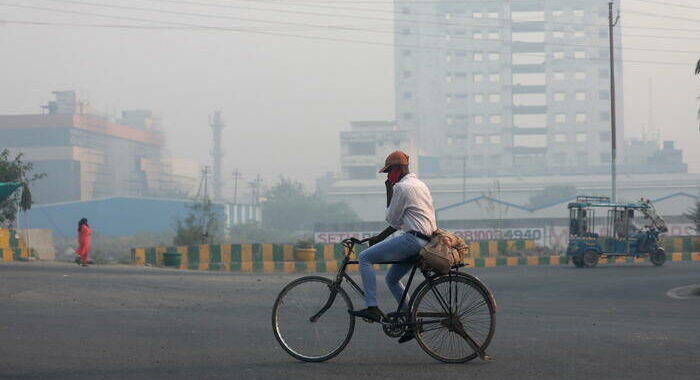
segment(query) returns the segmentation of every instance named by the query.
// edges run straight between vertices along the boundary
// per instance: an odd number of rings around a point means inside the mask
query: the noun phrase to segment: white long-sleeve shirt
[[[434,208],[431,194],[427,186],[421,181],[413,173],[409,173],[394,185],[392,199],[386,211],[386,220],[389,225],[398,230],[409,231],[416,231],[429,236],[437,229]]]

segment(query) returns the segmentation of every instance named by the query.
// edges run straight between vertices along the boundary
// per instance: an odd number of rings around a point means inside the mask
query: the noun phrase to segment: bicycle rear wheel
[[[349,342],[354,331],[355,318],[349,314],[347,310],[353,310],[353,305],[348,295],[342,288],[338,287],[334,298],[331,291],[332,281],[324,277],[308,276],[296,280],[286,286],[279,294],[274,304],[272,316],[273,331],[278,342],[290,355],[302,361],[317,362],[328,360],[341,352]]]
[[[457,363],[470,361],[478,356],[477,352],[460,333],[460,329],[468,335],[482,352],[487,348],[493,336],[495,329],[495,307],[483,286],[467,276],[452,274],[435,279],[432,283],[422,287],[416,297],[412,310],[412,320],[416,323],[415,332],[416,339],[423,350],[432,357],[443,362]]]

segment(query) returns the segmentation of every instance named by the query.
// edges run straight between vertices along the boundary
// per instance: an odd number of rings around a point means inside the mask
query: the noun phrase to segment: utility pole
[[[201,171],[201,175],[200,182],[196,197],[198,198],[201,196],[203,200],[209,199],[208,194],[208,178],[210,171],[210,167],[208,166],[204,166]]]
[[[252,195],[251,203],[254,207],[255,206],[260,204],[260,191],[262,180],[260,174],[257,174],[255,180],[250,183],[251,189],[251,197]]]
[[[235,169],[232,174],[234,182],[234,193],[233,204],[236,205],[237,203],[237,190],[238,180],[242,177],[242,173],[237,169]]]
[[[654,130],[653,112],[652,105],[653,101],[652,100],[653,88],[652,77],[648,78],[648,93],[649,91],[648,98],[648,125],[647,129],[649,134],[651,134]],[[647,131],[645,131],[644,136],[644,142],[646,142],[646,139]]]
[[[611,121],[611,164],[612,186],[612,194],[611,198],[614,203],[616,200],[616,117],[615,94],[614,58],[614,42],[613,27],[616,26],[619,19],[619,10],[618,15],[613,21],[613,3],[612,1],[608,3],[609,7],[609,32],[610,78]]]
[[[466,155],[462,155],[464,156],[461,156],[462,162],[462,202],[466,201],[466,159],[467,159]]]

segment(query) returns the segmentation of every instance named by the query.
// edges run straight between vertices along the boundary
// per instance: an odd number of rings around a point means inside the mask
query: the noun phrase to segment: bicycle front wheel
[[[296,358],[303,361],[316,362],[324,361],[332,358],[341,352],[349,342],[354,331],[354,317],[349,314],[347,310],[353,310],[352,302],[346,292],[338,286],[334,293],[331,289],[333,282],[327,278],[315,276],[310,276],[298,279],[289,284],[281,291],[276,300],[273,308],[272,321],[273,328],[276,339],[287,353]]]
[[[444,362],[457,363],[469,361],[479,356],[473,346],[479,347],[483,352],[489,344],[495,331],[495,307],[484,288],[474,280],[468,277],[453,274],[440,277],[422,288],[417,295],[412,310],[412,319],[415,323],[415,337],[422,349],[433,358]],[[472,340],[473,345],[468,342],[464,333]]]

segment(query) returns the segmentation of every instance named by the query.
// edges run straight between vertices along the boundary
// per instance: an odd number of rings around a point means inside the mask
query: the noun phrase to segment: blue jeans
[[[378,306],[376,298],[376,279],[372,264],[388,261],[402,261],[417,255],[422,247],[429,242],[409,234],[403,234],[403,235],[383,241],[360,253],[358,258],[365,296],[365,302],[368,307],[373,306]],[[393,264],[385,276],[386,283],[398,303],[403,295],[404,287],[400,280],[412,268],[413,264]],[[402,308],[407,310],[408,296]]]

